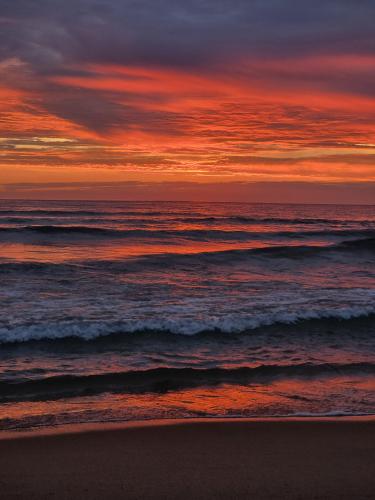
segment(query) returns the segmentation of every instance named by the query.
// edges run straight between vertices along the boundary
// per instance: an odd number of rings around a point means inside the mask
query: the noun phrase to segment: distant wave
[[[46,210],[42,209],[28,210],[21,210],[0,210],[0,218],[6,216],[23,216],[32,217],[36,216],[61,217],[79,217],[94,216],[98,218],[107,216],[118,217],[116,216],[123,217],[129,216],[130,217],[156,216],[154,217],[167,216],[170,214],[166,211],[152,211],[142,210],[138,211],[134,210],[124,211],[120,211],[112,210],[114,211],[88,210],[61,210],[57,209]]]
[[[356,319],[365,319],[374,324],[375,316],[375,304],[370,300],[374,297],[369,295],[369,306],[352,306],[337,308],[330,307],[318,309],[314,308],[296,313],[286,311],[274,313],[270,311],[257,315],[248,315],[233,318],[229,317],[213,318],[208,315],[205,319],[183,318],[168,316],[163,317],[156,314],[152,318],[141,320],[107,321],[103,320],[89,321],[78,318],[74,320],[56,322],[21,325],[10,328],[4,327],[0,329],[0,344],[5,344],[44,340],[79,339],[86,341],[116,335],[149,333],[185,335],[193,335],[211,333],[234,334],[240,334],[275,325],[285,326],[302,324],[307,329],[309,321],[322,321],[324,327],[328,327],[327,322],[340,322],[342,326],[346,321]]]
[[[58,210],[60,209],[52,210],[54,209],[48,210],[39,209],[31,210],[0,210],[0,217],[6,215],[6,216],[13,215],[46,215],[50,216],[59,215],[75,216],[84,215],[93,215],[97,216],[106,215],[141,215],[139,216],[148,215],[163,215],[168,213],[154,210],[124,210]]]
[[[158,368],[146,370],[76,376],[72,375],[58,376],[17,382],[0,382],[0,403],[24,400],[41,400],[93,395],[105,392],[134,393],[145,393],[149,392],[164,393],[172,390],[176,390],[204,385],[233,384],[246,384],[252,382],[262,383],[281,378],[306,378],[355,375],[375,375],[375,364],[363,362],[362,363],[336,364],[311,364],[307,363],[292,365],[262,365],[255,367],[242,367],[229,369],[221,368],[200,369],[196,368]]]
[[[151,227],[156,224],[174,223],[174,219],[169,219],[165,218],[161,219],[142,217],[129,217],[125,218],[117,217],[115,213],[113,216],[99,217],[94,215],[82,217],[83,216],[60,217],[56,218],[56,217],[44,215],[29,217],[25,216],[21,217],[12,216],[0,218],[0,224],[2,224],[4,228],[8,227],[19,227],[18,225],[29,226],[45,226],[52,225],[66,227],[66,226],[71,227],[75,225],[79,226],[83,224],[89,226],[97,227],[98,223],[100,223],[102,228],[113,225],[125,227],[129,226],[141,228],[145,226]],[[16,224],[17,226],[12,226]]]
[[[126,233],[128,231],[120,231],[103,228],[87,226],[77,226],[41,225],[29,225],[31,226],[15,227],[0,227],[0,236],[3,234],[24,234],[30,233],[46,235],[56,235],[77,234],[97,236],[100,235],[115,235],[122,232]]]
[[[209,216],[176,218],[176,221],[188,223],[216,223],[249,224],[274,224],[297,225],[340,224],[338,225],[353,224],[357,224],[364,225],[375,224],[375,219],[352,219],[308,218],[294,218],[272,217],[255,217],[236,215],[238,216]]]
[[[22,209],[14,210],[4,209],[0,211],[0,221],[2,217],[19,218],[31,218],[36,216],[57,217],[75,217],[75,218],[92,216],[100,219],[102,217],[105,219],[109,216],[113,218],[121,218],[118,220],[126,221],[126,217],[133,217],[135,221],[139,218],[147,217],[148,222],[153,222],[149,217],[165,218],[167,222],[204,223],[259,224],[314,225],[319,224],[357,224],[364,225],[375,224],[375,217],[372,219],[351,219],[300,217],[280,217],[272,216],[268,217],[240,215],[215,215],[209,216],[203,213],[198,212],[194,213],[179,212],[172,214],[167,210],[163,211],[151,210],[88,210],[34,209],[26,210]]]
[[[305,231],[241,231],[210,229],[173,230],[167,230],[159,229],[155,230],[149,229],[112,229],[100,227],[85,226],[35,225],[16,227],[0,227],[0,237],[16,235],[20,236],[33,234],[47,236],[73,236],[119,238],[143,238],[166,239],[174,238],[177,239],[189,239],[205,241],[208,240],[220,240],[243,241],[255,239],[268,239],[278,237],[298,238],[309,237],[375,237],[375,229],[336,229]]]
[[[5,216],[31,216],[38,215],[47,216],[87,216],[85,215],[99,216],[106,213],[111,214],[111,212],[106,212],[90,211],[86,210],[82,211],[78,210],[50,210],[36,209],[34,210],[0,210],[0,217]]]
[[[362,239],[346,240],[339,243],[321,246],[315,245],[278,245],[247,249],[214,250],[205,252],[187,253],[172,253],[152,254],[120,260],[91,260],[68,263],[38,262],[0,262],[0,273],[26,272],[49,273],[57,273],[61,274],[74,272],[81,272],[87,269],[97,269],[104,268],[108,271],[125,272],[150,268],[165,268],[181,265],[217,264],[228,265],[245,260],[257,258],[284,259],[303,259],[336,254],[351,254],[357,259],[363,251],[365,256],[375,254],[375,238],[364,238]]]

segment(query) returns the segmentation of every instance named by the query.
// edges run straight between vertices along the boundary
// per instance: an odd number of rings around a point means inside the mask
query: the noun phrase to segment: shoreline
[[[68,435],[92,433],[100,433],[110,431],[119,431],[129,429],[139,429],[151,427],[158,427],[181,426],[193,424],[224,423],[246,423],[253,424],[260,423],[307,422],[315,423],[320,422],[340,423],[347,422],[358,423],[367,422],[371,422],[375,423],[375,414],[361,415],[298,415],[251,417],[195,417],[177,418],[151,419],[107,422],[103,421],[60,424],[54,425],[6,430],[0,430],[0,441],[7,440],[52,436]]]

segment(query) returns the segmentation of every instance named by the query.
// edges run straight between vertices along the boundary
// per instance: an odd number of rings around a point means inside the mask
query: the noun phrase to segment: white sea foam
[[[291,325],[301,321],[338,319],[343,321],[356,318],[365,317],[375,314],[375,305],[335,308],[312,309],[299,312],[284,312],[280,311],[254,315],[249,314],[220,316],[212,316],[208,314],[205,318],[162,316],[155,311],[155,316],[147,319],[127,319],[114,321],[104,320],[91,320],[77,319],[45,323],[23,324],[0,328],[0,343],[19,342],[47,339],[53,340],[67,338],[77,338],[85,340],[91,340],[113,334],[132,334],[145,331],[166,332],[179,335],[194,335],[205,332],[217,332],[229,334],[239,333],[277,324]]]

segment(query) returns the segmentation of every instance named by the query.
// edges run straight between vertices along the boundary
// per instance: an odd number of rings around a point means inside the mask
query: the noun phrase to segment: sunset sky
[[[375,203],[375,0],[100,0],[0,0],[0,198],[66,199],[207,200]]]

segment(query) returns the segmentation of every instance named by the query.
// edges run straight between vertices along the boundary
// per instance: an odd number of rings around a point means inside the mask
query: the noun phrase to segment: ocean
[[[375,206],[304,205],[220,203],[0,201],[0,429],[28,429],[79,422],[101,422],[169,418],[214,417],[262,417],[294,415],[358,415],[375,414]]]

